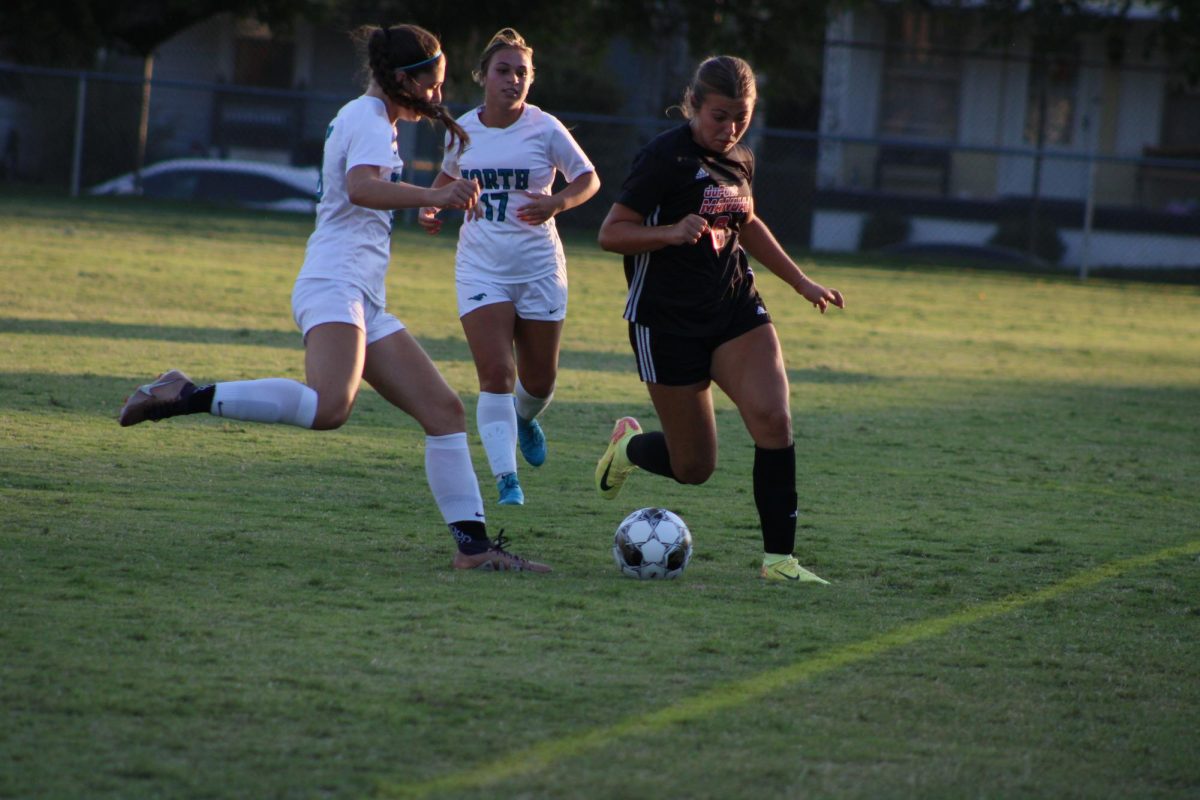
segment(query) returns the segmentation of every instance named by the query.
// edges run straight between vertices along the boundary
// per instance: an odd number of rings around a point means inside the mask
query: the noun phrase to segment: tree
[[[502,27],[515,27],[535,48],[536,64],[546,67],[550,82],[557,87],[570,87],[575,91],[558,93],[561,98],[576,99],[598,90],[599,59],[611,41],[610,30],[601,24],[598,4],[594,1],[565,4],[558,0],[461,0],[452,3],[405,0],[329,0],[322,13],[325,24],[344,29],[363,24],[394,24],[402,22],[420,25],[437,35],[450,55],[447,61],[447,91],[452,100],[467,102],[476,98],[471,76],[473,60],[494,33]],[[596,110],[616,111],[602,100]]]
[[[134,53],[143,60],[143,76],[135,161],[135,175],[139,181],[145,155],[155,50],[163,43],[192,25],[223,12],[254,16],[265,22],[287,25],[299,16],[315,16],[322,8],[321,0],[124,0],[115,4],[107,0],[7,0],[5,14],[0,20],[0,38],[10,56],[23,63],[85,68],[92,64],[100,47],[107,47]]]
[[[850,0],[749,0],[710,0],[706,2],[682,2],[675,6],[682,12],[676,20],[659,20],[658,28],[683,27],[686,32],[693,60],[709,55],[726,53],[745,57],[764,79],[762,94],[774,123],[807,127],[815,125],[821,78],[825,31],[831,15],[862,4]],[[600,0],[600,5],[608,9],[613,21],[625,20],[624,33],[647,47],[654,47],[656,32],[638,24],[650,8],[664,6],[654,0]]]
[[[1155,0],[1152,4],[1158,8],[1161,24],[1148,44],[1152,48],[1160,43],[1186,77],[1189,83],[1194,86],[1200,84],[1200,5],[1193,0]]]

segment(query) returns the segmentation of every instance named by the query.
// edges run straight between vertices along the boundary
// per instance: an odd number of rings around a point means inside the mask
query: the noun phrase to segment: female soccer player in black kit
[[[637,154],[631,171],[599,232],[600,247],[623,255],[629,291],[624,315],[637,364],[664,430],[645,434],[632,416],[618,419],[595,473],[596,487],[606,498],[616,497],[628,475],[637,467],[689,484],[704,483],[717,465],[717,434],[710,386],[714,381],[735,403],[754,442],[753,492],[761,523],[764,548],[761,576],[769,580],[828,583],[799,565],[794,556],[797,498],[788,380],[777,335],[756,288],[747,253],[786,282],[824,314],[829,305],[845,308],[841,293],[810,280],[786,253],[755,211],[752,190],[755,157],[739,141],[750,124],[756,98],[755,75],[743,59],[720,55],[703,61],[685,92],[682,107],[687,123],[657,136]]]

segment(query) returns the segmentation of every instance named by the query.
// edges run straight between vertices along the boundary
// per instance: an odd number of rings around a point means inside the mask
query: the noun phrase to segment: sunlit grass
[[[303,375],[303,354],[288,300],[312,221],[292,217],[0,195],[0,704],[5,710],[0,797],[354,797],[419,793],[459,797],[1183,797],[1200,791],[1199,581],[1196,557],[1166,557],[1081,588],[943,631],[939,621],[1002,598],[1050,587],[1103,565],[1200,540],[1200,292],[1194,287],[1061,279],[989,271],[805,264],[815,278],[844,290],[850,308],[821,316],[763,271],[759,281],[785,346],[797,437],[801,560],[834,583],[827,588],[762,586],[755,576],[760,543],[749,479],[753,450],[731,403],[718,400],[721,465],[708,485],[691,488],[636,474],[616,504],[596,497],[590,472],[614,417],[628,412],[658,426],[628,351],[621,260],[598,251],[589,232],[568,236],[571,298],[557,398],[543,419],[552,447],[546,467],[521,470],[528,506],[497,507],[479,443],[472,442],[493,532],[504,528],[519,550],[553,563],[550,576],[455,574],[448,566],[452,548],[424,483],[422,433],[367,389],[346,428],[325,434],[197,417],[121,430],[114,415],[132,386],[173,365],[201,380]],[[475,375],[453,308],[453,239],[400,230],[394,240],[389,300],[473,411]],[[696,537],[696,558],[679,582],[642,584],[618,576],[608,552],[612,528],[633,507],[662,504],[684,515]],[[752,697],[655,729],[622,726],[788,669],[807,676],[768,698]],[[855,647],[874,648],[859,661],[809,674],[804,665]],[[899,645],[886,637],[908,625],[937,634]]]

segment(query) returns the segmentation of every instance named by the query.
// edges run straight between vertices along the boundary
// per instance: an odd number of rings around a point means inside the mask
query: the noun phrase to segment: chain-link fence
[[[971,131],[958,130],[956,140],[935,137],[877,133],[888,126],[876,121],[874,136],[855,135],[852,125],[830,124],[826,107],[821,132],[778,129],[757,124],[746,139],[757,155],[756,206],[780,239],[790,247],[821,252],[879,252],[930,256],[945,261],[1030,259],[1078,271],[1107,267],[1200,268],[1200,151],[1147,147],[1135,155],[1106,152],[1098,125],[1113,123],[1095,108],[1075,109],[1076,131],[1087,144],[1042,141],[1040,145],[1009,145],[964,143]],[[140,76],[0,65],[0,180],[44,186],[84,195],[98,184],[135,169],[143,85]],[[186,157],[316,166],[327,123],[355,91],[338,94],[245,87],[226,84],[154,79],[149,103],[145,164]],[[675,120],[559,113],[595,164],[604,183],[599,197],[561,219],[563,227],[596,230],[618,190],[636,149]],[[428,185],[439,166],[440,130],[421,124],[403,127],[401,138],[409,181]],[[169,196],[188,196],[177,188]]]

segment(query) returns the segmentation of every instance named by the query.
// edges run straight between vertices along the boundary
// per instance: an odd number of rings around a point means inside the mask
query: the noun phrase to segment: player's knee
[[[526,393],[536,398],[548,398],[553,394],[556,382],[556,375],[550,375],[546,377],[532,377],[527,380],[522,376],[521,383]]]
[[[753,439],[761,446],[774,447],[785,447],[792,439],[792,423],[789,409],[785,407],[766,409],[756,413],[753,420],[749,426],[754,433]]]
[[[333,430],[339,428],[349,420],[352,406],[346,405],[341,406],[319,407],[317,413],[314,418],[312,428],[316,430]]]
[[[339,391],[328,389],[322,391],[317,389],[317,407],[311,427],[315,430],[331,430],[339,428],[349,420],[354,404],[354,395]]]
[[[515,385],[515,368],[508,364],[488,364],[477,367],[481,390],[499,394],[511,393]]]
[[[711,476],[715,470],[715,461],[703,460],[680,464],[672,463],[672,472],[679,483],[691,485],[699,485],[705,483]]]
[[[446,435],[466,430],[466,419],[464,406],[460,398],[454,393],[448,393],[444,396],[437,398],[436,402],[430,403],[417,420],[428,435]]]

